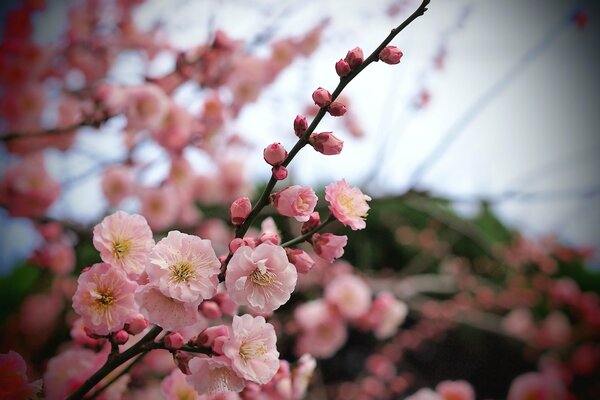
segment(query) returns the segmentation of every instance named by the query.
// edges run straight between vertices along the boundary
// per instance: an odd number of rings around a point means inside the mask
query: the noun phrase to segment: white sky
[[[419,188],[459,198],[469,199],[512,191],[553,193],[525,200],[506,200],[494,207],[507,222],[534,236],[556,231],[568,243],[600,246],[600,181],[595,168],[600,147],[598,106],[600,99],[598,43],[600,7],[589,1],[589,23],[583,32],[571,24],[561,24],[577,2],[566,0],[432,0],[429,11],[393,40],[406,54],[398,67],[379,63],[370,67],[348,86],[347,93],[367,135],[359,141],[341,133],[346,143],[341,155],[331,158],[305,149],[289,168],[294,180],[304,184],[325,184],[344,177],[353,184],[361,184],[377,162],[380,172],[368,187],[372,195],[400,194],[409,187],[411,174],[432,149],[450,132],[458,136],[418,183]],[[349,49],[358,45],[368,54],[406,14],[390,18],[383,11],[390,1],[220,1],[152,0],[138,11],[138,21],[147,25],[160,19],[176,45],[185,48],[205,40],[212,27],[222,28],[233,37],[250,37],[276,19],[276,38],[300,34],[328,15],[331,19],[323,45],[310,59],[301,61],[280,76],[255,105],[246,108],[237,125],[242,134],[257,144],[249,159],[253,179],[266,179],[270,173],[262,158],[262,149],[272,141],[281,141],[289,150],[295,140],[290,128],[294,116],[302,111],[317,85],[333,90],[338,81],[332,66]],[[100,213],[99,178],[72,189],[69,196],[52,210],[55,214],[86,220]],[[120,156],[118,136],[114,133],[121,120],[104,129],[106,135],[84,134],[77,144],[110,159]],[[53,173],[61,177],[78,175],[90,162],[83,156],[52,154],[50,164]],[[123,58],[112,76],[123,81],[135,81],[140,69],[133,57]],[[413,96],[423,84],[433,93],[430,108],[416,112],[410,107]],[[448,55],[446,68],[438,73],[427,67],[441,42],[447,43]],[[339,122],[326,117],[318,130],[341,132]],[[470,12],[463,29],[452,29],[467,6]],[[52,23],[42,28],[50,31],[62,21],[57,7]],[[592,191],[589,196],[572,196],[584,190]],[[458,204],[460,210],[468,211],[468,202]],[[293,11],[280,18],[280,13],[288,7]]]

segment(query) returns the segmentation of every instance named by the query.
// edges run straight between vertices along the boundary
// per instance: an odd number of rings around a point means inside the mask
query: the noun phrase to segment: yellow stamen
[[[170,280],[180,283],[187,282],[193,278],[195,274],[194,267],[190,262],[186,261],[181,261],[176,264],[170,266],[169,269],[171,272],[171,276]]]
[[[120,239],[118,238],[113,241],[112,248],[113,254],[116,259],[121,259],[126,257],[129,252],[131,248],[132,243],[130,239]]]
[[[243,361],[246,362],[252,359],[257,358],[263,355],[267,352],[266,347],[263,342],[258,340],[247,342],[243,342],[240,347],[239,354]]]

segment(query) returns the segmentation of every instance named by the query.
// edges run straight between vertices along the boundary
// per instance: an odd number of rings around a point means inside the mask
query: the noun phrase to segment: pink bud
[[[238,307],[236,303],[232,300],[226,292],[222,292],[217,294],[213,297],[213,301],[216,301],[220,308],[222,313],[231,316],[236,315]]]
[[[345,60],[349,65],[352,70],[353,70],[357,67],[362,63],[364,59],[364,55],[362,49],[358,47],[355,47],[355,48],[349,51],[348,52],[345,58]]]
[[[265,233],[260,236],[259,240],[259,244],[266,243],[274,244],[275,245],[279,245],[280,243],[280,238],[278,234],[274,232],[268,232],[270,233]]]
[[[273,143],[265,148],[263,154],[265,161],[269,164],[273,166],[279,165],[284,161],[288,154],[284,147],[279,143]]]
[[[332,97],[330,93],[325,89],[321,87],[320,87],[312,93],[312,98],[316,105],[322,108],[322,107],[326,107],[331,103],[332,99]]]
[[[231,253],[235,253],[235,251],[244,245],[244,240],[240,238],[234,238],[229,244],[229,249]]]
[[[185,341],[183,337],[180,333],[176,332],[172,332],[165,336],[164,340],[164,344],[167,349],[172,350],[178,350],[184,345]]]
[[[379,54],[379,59],[385,63],[390,64],[398,64],[403,54],[401,50],[394,46],[386,46]]]
[[[340,59],[335,65],[335,69],[338,76],[343,77],[349,74],[351,70],[351,68],[348,62],[342,59]]]
[[[213,346],[214,342],[217,337],[224,337],[229,338],[229,331],[226,325],[218,325],[211,327],[207,328],[200,333],[196,339],[195,344],[200,346],[211,347]]]
[[[254,248],[257,246],[257,242],[255,238],[251,237],[244,237],[243,240],[243,245],[246,246],[253,248]]]
[[[320,132],[322,133],[312,134],[309,139],[310,144],[315,148],[315,150],[325,155],[335,155],[339,154],[342,150],[343,146],[343,141],[338,138],[331,132]]]
[[[329,105],[329,106],[327,110],[332,116],[342,116],[346,113],[347,109],[345,105],[339,102],[335,101]]]
[[[129,333],[133,335],[137,335],[143,331],[147,328],[149,324],[147,320],[145,319],[143,315],[139,314],[138,314],[128,322],[125,326],[125,330]]]
[[[295,119],[293,124],[294,128],[294,133],[295,131],[296,136],[300,137],[304,134],[308,127],[308,125],[307,121],[305,117],[301,115],[297,115]]]
[[[216,302],[208,300],[206,300],[201,303],[199,307],[199,311],[208,319],[216,319],[221,317],[222,315],[221,310],[219,306]]]
[[[306,273],[311,270],[315,263],[314,261],[307,253],[300,249],[285,248],[288,258],[289,262],[294,265],[298,273]]]
[[[231,204],[230,208],[230,212],[231,220],[234,225],[241,225],[246,219],[252,210],[252,206],[248,197],[241,197],[236,200]]]
[[[343,235],[343,236],[334,235],[329,233],[322,234],[315,233],[312,237],[313,248],[317,255],[331,263],[336,259],[342,256],[344,252],[344,248],[347,243],[347,236]]]
[[[212,347],[213,352],[217,354],[223,354],[223,346],[228,340],[229,342],[229,337],[223,336],[220,336],[216,337],[211,347]]]
[[[119,330],[112,335],[112,340],[115,344],[119,345],[123,345],[127,342],[129,338],[129,334],[124,330]]]
[[[283,180],[287,177],[288,173],[287,169],[283,166],[279,165],[272,168],[272,173],[276,180]]]
[[[177,366],[181,371],[183,373],[187,375],[190,375],[191,373],[189,369],[189,361],[194,357],[189,354],[185,352],[181,351],[176,351],[173,356],[175,362]]]
[[[302,224],[301,229],[301,234],[304,234],[312,230],[318,226],[321,222],[319,213],[315,210],[310,216],[308,220]]]

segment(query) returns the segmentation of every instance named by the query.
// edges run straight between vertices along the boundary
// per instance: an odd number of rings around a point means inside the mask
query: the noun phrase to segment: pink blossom
[[[0,354],[0,398],[14,400],[27,400],[36,397],[36,394],[42,390],[42,381],[38,380],[30,383],[27,374],[27,365],[21,355],[13,351],[10,351],[6,354]]]
[[[140,307],[140,312],[150,323],[159,325],[166,330],[176,331],[199,322],[201,317],[197,309],[199,303],[182,302],[163,294],[159,287],[151,285],[146,285],[141,287],[135,294],[135,298]]]
[[[303,222],[308,220],[313,212],[318,200],[312,188],[308,187],[304,187],[297,185],[293,185],[277,192],[273,197],[273,205],[280,214],[286,216],[293,217],[297,220]]]
[[[366,202],[372,199],[363,193],[359,188],[349,186],[344,179],[328,185],[325,187],[326,199],[330,204],[329,209],[336,218],[343,224],[354,230],[364,229],[366,226],[365,220],[370,206]]]
[[[294,313],[295,319],[300,328],[301,333],[297,341],[296,349],[296,353],[301,354],[307,353],[320,358],[327,358],[332,356],[346,342],[347,336],[347,330],[344,322],[336,312],[323,300],[313,300],[297,307]]]
[[[436,387],[436,392],[441,396],[443,400],[475,400],[475,393],[472,386],[467,382],[463,380],[456,381],[443,381],[439,383]]]
[[[36,250],[31,260],[40,266],[45,267],[57,274],[62,275],[69,274],[74,270],[75,264],[75,252],[72,245],[63,241],[57,241],[55,242],[47,243],[41,249]]]
[[[225,281],[228,293],[235,302],[241,305],[245,305],[255,312],[271,312],[287,302],[296,285],[297,275],[295,267],[289,262],[285,251],[282,247],[266,243],[262,243],[254,249],[247,246],[240,247],[234,254],[228,264]]]
[[[106,359],[106,353],[96,353],[90,350],[84,349],[70,349],[50,359],[47,365],[46,371],[43,378],[44,382],[44,392],[48,400],[63,400],[78,388],[94,373],[101,367]]]
[[[85,271],[79,276],[77,290],[73,298],[73,308],[82,318],[87,326],[94,334],[105,335],[123,328],[126,322],[137,315],[138,308],[133,296],[138,285],[127,278],[124,272],[105,263],[99,263],[93,265],[90,269]]]
[[[159,128],[168,111],[169,103],[169,98],[158,86],[150,84],[134,87],[125,89],[126,98],[125,102],[126,106],[125,111],[128,121],[128,126],[134,129],[145,129],[154,130]]]
[[[130,168],[120,165],[115,165],[106,169],[102,177],[101,185],[103,193],[111,206],[116,206],[127,197],[133,194],[134,185],[133,176]]]
[[[61,313],[64,308],[64,300],[56,293],[35,293],[26,297],[21,306],[19,315],[20,319],[19,323],[19,327],[22,332],[29,336],[35,336],[40,335],[44,337],[49,334],[55,329]]]
[[[528,308],[520,307],[512,310],[503,318],[501,324],[504,331],[511,335],[523,340],[529,340],[536,334],[536,327],[531,312]]]
[[[149,188],[143,188],[139,191],[139,195],[141,203],[141,213],[147,220],[151,228],[156,231],[161,231],[165,230],[174,224],[178,216],[180,210],[178,192],[172,184],[168,184],[161,187]]]
[[[329,233],[322,234],[314,233],[311,239],[314,251],[319,256],[330,263],[344,254],[344,248],[347,243],[347,236],[343,235],[343,236],[334,235]]]
[[[385,63],[390,64],[396,64],[400,63],[400,60],[403,55],[403,52],[395,46],[386,46],[379,54],[379,59]]]
[[[182,233],[178,231],[170,231],[167,236],[158,242],[150,254],[146,270],[150,281],[158,286],[164,295],[183,302],[195,302],[212,297],[216,291],[221,264],[218,260],[209,240],[202,239],[196,236]]]
[[[432,390],[428,388],[424,388],[419,390],[410,396],[405,398],[405,400],[445,400],[437,394],[437,393]]]
[[[566,390],[559,378],[549,373],[543,373],[529,372],[521,375],[514,379],[511,385],[508,393],[507,400],[519,400],[540,399],[565,400],[568,398]]]
[[[309,138],[309,142],[313,147],[317,151],[325,155],[336,155],[342,152],[343,146],[343,141],[334,135],[333,132],[322,132],[320,133],[313,133]]]
[[[78,344],[89,347],[96,348],[100,346],[104,343],[104,339],[96,339],[89,336],[86,332],[85,328],[85,324],[82,318],[79,318],[74,321],[70,331],[70,335],[73,341]]]
[[[309,354],[303,354],[298,361],[297,366],[292,371],[292,399],[297,400],[305,399],[306,392],[316,366],[316,360]]]
[[[25,157],[13,165],[7,168],[0,182],[0,204],[7,208],[12,215],[33,217],[42,216],[50,206],[59,196],[61,191],[60,186],[47,172],[44,162],[44,156],[40,153],[35,153]]]
[[[368,285],[363,280],[353,275],[345,274],[337,277],[329,283],[325,289],[325,298],[328,303],[336,306],[342,316],[350,319],[354,319],[359,317],[367,312],[371,304],[371,291]]]
[[[161,382],[161,391],[167,400],[199,400],[199,393],[187,382],[186,377],[177,367]]]
[[[154,137],[157,142],[168,150],[175,151],[180,151],[189,144],[195,128],[195,121],[193,117],[187,109],[171,101],[167,112],[162,120],[159,128],[154,131]]]
[[[232,324],[232,333],[230,339],[224,344],[223,349],[224,355],[231,360],[233,370],[242,378],[261,384],[265,384],[271,380],[276,373],[279,367],[279,353],[276,348],[276,337],[274,328],[271,324],[267,323],[263,317],[254,317],[247,314],[240,316],[234,316]]]
[[[374,331],[375,336],[379,339],[385,339],[391,337],[397,332],[398,328],[405,320],[408,313],[408,306],[403,302],[396,299],[394,295],[388,292],[380,292],[374,300],[368,313],[369,323]]]
[[[235,225],[241,225],[249,215],[252,209],[251,203],[248,197],[241,197],[232,203],[229,210],[232,223]]]
[[[123,270],[130,278],[135,278],[141,274],[144,270],[150,251],[154,245],[154,241],[152,236],[152,232],[143,216],[136,214],[131,215],[121,211],[117,212],[104,218],[102,222],[94,227],[93,234],[93,241],[94,247],[98,250],[103,261],[110,264],[114,267]]]
[[[306,274],[311,270],[315,263],[314,261],[307,253],[300,249],[296,249],[286,248],[286,253],[288,257],[289,262],[293,264],[296,269],[298,273]]]
[[[236,374],[232,368],[230,360],[223,356],[209,357],[201,355],[192,359],[189,364],[191,374],[187,377],[188,384],[195,388],[199,393],[206,394],[210,394],[229,391],[238,392],[242,391],[245,385],[244,380]]]

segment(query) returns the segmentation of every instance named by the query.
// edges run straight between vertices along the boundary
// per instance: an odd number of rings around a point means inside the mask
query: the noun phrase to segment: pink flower
[[[263,317],[254,317],[247,314],[240,316],[234,316],[232,324],[232,333],[230,339],[224,344],[223,349],[224,355],[231,360],[233,370],[242,378],[261,384],[265,384],[269,382],[276,373],[279,367],[279,353],[276,348],[276,337],[274,328],[271,324],[267,323]]]
[[[25,157],[15,164],[7,168],[0,182],[0,204],[7,208],[12,215],[17,216],[26,216],[31,217],[42,216],[54,201],[59,197],[61,189],[59,184],[48,174],[44,162],[44,156],[40,153],[35,153]]]
[[[388,292],[380,292],[376,297],[371,306],[368,316],[369,323],[374,331],[375,336],[379,339],[385,339],[391,337],[397,332],[398,328],[405,320],[408,313],[408,306],[403,302],[396,299],[394,295]]]
[[[337,277],[330,282],[325,289],[325,298],[328,303],[336,306],[342,316],[350,319],[354,319],[359,317],[367,312],[371,304],[371,291],[368,285],[363,280],[353,275],[345,274]]]
[[[233,202],[230,207],[230,214],[231,220],[234,225],[241,225],[249,215],[252,209],[251,203],[248,197],[241,197]]]
[[[158,86],[150,84],[134,87],[125,89],[126,97],[125,103],[126,105],[125,114],[127,117],[129,127],[136,130],[143,129],[155,130],[160,126],[167,113],[169,105],[169,98]]]
[[[142,188],[139,193],[141,204],[141,213],[148,221],[151,228],[156,231],[161,231],[165,230],[174,224],[180,211],[178,192],[172,184],[168,184],[164,186],[153,188]]]
[[[400,63],[400,60],[403,55],[402,51],[395,46],[386,46],[379,54],[379,59],[385,63],[390,64],[396,64]]]
[[[187,377],[188,384],[195,388],[199,393],[206,394],[210,394],[229,391],[238,392],[242,391],[245,385],[244,380],[236,374],[232,368],[230,360],[224,356],[210,357],[201,355],[192,359],[189,364],[191,374]]]
[[[320,133],[312,134],[309,138],[309,142],[313,147],[317,151],[325,155],[336,155],[342,152],[343,146],[343,141],[335,136],[332,132],[322,132]]]
[[[116,206],[125,198],[133,194],[134,184],[132,172],[129,168],[121,165],[116,165],[108,168],[103,174],[101,184],[103,193],[107,199],[108,203],[112,206]]]
[[[520,307],[512,310],[502,319],[501,324],[503,330],[509,334],[523,340],[529,340],[534,336],[537,330],[530,310],[524,307]]]
[[[199,395],[193,387],[187,382],[186,377],[177,367],[162,381],[161,388],[162,393],[166,398],[166,400],[199,400]]]
[[[304,354],[299,358],[297,365],[292,372],[292,398],[296,400],[300,400],[305,398],[306,392],[316,366],[316,360],[309,354]]]
[[[200,321],[201,316],[197,309],[199,303],[182,302],[166,295],[157,287],[152,285],[146,285],[141,287],[135,294],[135,298],[140,307],[140,312],[150,323],[159,325],[166,330],[175,331],[183,329]]]
[[[308,187],[304,187],[297,185],[293,185],[277,192],[273,197],[273,205],[280,214],[286,216],[293,217],[297,220],[303,222],[308,220],[313,212],[318,200],[312,188]]]
[[[463,380],[457,381],[444,381],[439,383],[436,387],[436,392],[441,396],[443,400],[475,400],[475,393],[472,386],[467,382]]]
[[[123,328],[126,322],[137,315],[138,307],[134,299],[134,293],[138,285],[129,280],[123,271],[105,263],[99,263],[94,265],[88,270],[79,275],[77,291],[73,297],[73,308],[82,318],[86,326],[94,333],[100,335],[105,335]]]
[[[314,300],[303,304],[296,308],[294,315],[297,322],[301,330],[301,333],[296,344],[296,354],[302,354],[307,353],[320,358],[329,358],[338,350],[343,346],[347,338],[347,330],[344,322],[336,312],[323,300]]]
[[[326,199],[330,204],[329,209],[336,218],[343,224],[354,230],[364,229],[366,226],[364,219],[367,215],[369,208],[367,201],[372,199],[368,196],[363,194],[359,188],[349,186],[344,179],[328,185],[325,187]]]
[[[167,236],[158,242],[150,254],[146,270],[150,281],[161,289],[164,295],[183,302],[197,302],[211,297],[215,294],[221,265],[213,249],[209,240],[205,240],[193,235],[184,234],[178,231],[170,231]]]
[[[144,270],[150,251],[154,245],[154,241],[152,236],[152,232],[143,216],[136,214],[131,215],[119,210],[118,212],[104,218],[102,222],[94,227],[93,234],[93,241],[94,247],[98,250],[103,261],[123,271],[131,278],[137,278]]]
[[[560,379],[552,374],[548,373],[541,373],[529,372],[521,375],[514,379],[510,387],[507,400],[519,400],[540,399],[565,400],[568,398],[566,390]]]
[[[189,144],[193,132],[195,128],[195,121],[193,117],[187,109],[171,101],[158,129],[154,131],[154,139],[162,146],[168,150],[176,152],[180,151]]]
[[[344,247],[347,243],[347,236],[343,235],[343,236],[334,235],[329,233],[322,234],[314,233],[311,239],[314,251],[319,256],[330,263],[344,254]]]
[[[90,350],[84,349],[70,349],[50,359],[47,365],[46,371],[43,377],[44,383],[44,392],[48,400],[63,400],[80,386],[101,367],[106,359],[106,353],[96,353]]]
[[[288,259],[295,267],[298,273],[302,273],[303,274],[307,273],[311,270],[315,263],[314,261],[307,253],[300,249],[285,248]]]
[[[437,394],[437,393],[432,390],[428,388],[422,388],[410,396],[405,398],[405,400],[445,400]]]
[[[248,306],[252,311],[264,313],[273,311],[288,301],[295,287],[297,279],[297,273],[295,267],[289,262],[285,251],[282,247],[266,243],[262,243],[254,249],[247,246],[242,246],[234,253],[227,267],[225,282],[230,297],[238,304]]]
[[[0,398],[4,399],[19,400],[27,400],[36,397],[36,394],[42,390],[42,381],[38,380],[30,383],[27,376],[27,366],[21,355],[13,351],[10,351],[6,354],[0,354]]]

